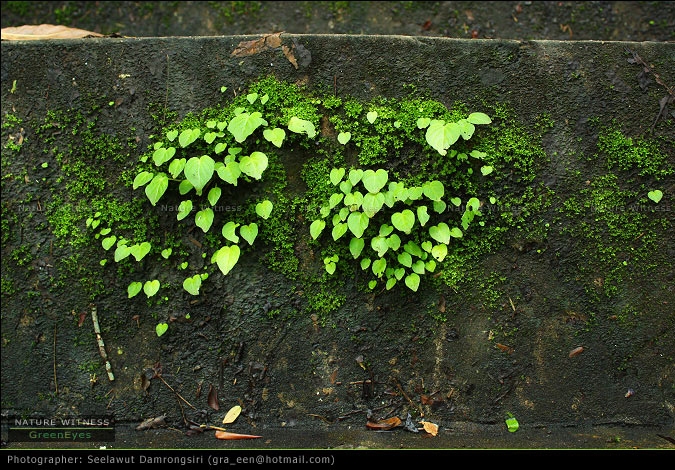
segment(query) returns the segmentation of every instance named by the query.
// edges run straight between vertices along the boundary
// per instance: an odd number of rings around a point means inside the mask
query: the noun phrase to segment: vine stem
[[[93,323],[100,354],[105,361],[105,365],[107,374],[110,381],[114,381],[114,376],[111,365],[108,359],[101,333],[97,315],[97,310],[96,306],[92,304],[92,311],[91,311]]]

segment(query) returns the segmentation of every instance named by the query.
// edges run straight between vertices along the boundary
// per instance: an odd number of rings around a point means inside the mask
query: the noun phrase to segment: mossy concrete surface
[[[2,440],[6,448],[279,448],[438,448],[673,448],[675,421],[675,298],[673,290],[673,206],[675,151],[675,44],[642,42],[465,40],[420,37],[280,34],[266,42],[263,36],[128,38],[2,42]],[[170,277],[171,293],[166,299],[127,298],[127,285],[141,274],[148,280],[163,276],[164,267],[99,264],[105,254],[98,239],[74,245],[88,229],[91,200],[69,201],[69,195],[96,194],[102,188],[124,204],[105,210],[130,214],[129,231],[148,229],[152,236],[177,230],[187,255],[198,259],[202,245],[194,228],[155,221],[153,206],[122,182],[171,115],[177,120],[246,93],[253,82],[270,75],[315,94],[356,100],[403,99],[412,91],[451,107],[457,104],[495,116],[494,109],[511,109],[501,125],[523,129],[544,157],[529,180],[504,178],[500,189],[532,193],[509,230],[498,235],[502,244],[463,267],[468,275],[458,285],[428,282],[415,293],[405,287],[368,292],[358,287],[358,275],[346,274],[324,294],[339,303],[308,301],[311,269],[322,275],[320,248],[308,249],[310,216],[299,206],[290,210],[291,244],[303,276],[293,277],[268,263],[269,246],[249,251],[226,277],[214,270],[197,298],[181,290],[182,276]],[[15,442],[6,435],[14,417],[71,417],[112,416],[117,424],[115,442],[55,443]],[[320,158],[306,145],[281,159],[289,197],[304,193],[299,171]],[[220,441],[199,425],[223,427],[232,432],[263,436],[255,440]],[[95,307],[114,380],[109,380],[91,320]],[[374,422],[398,416],[404,424],[382,433]],[[223,424],[224,413],[237,404],[243,411],[233,423]],[[320,138],[336,138],[329,122],[322,122]],[[518,168],[518,160],[496,169],[506,175]],[[422,429],[421,421],[439,425],[436,436]],[[505,419],[516,418],[520,429],[509,433]],[[169,331],[158,337],[155,325],[169,321]],[[504,134],[501,150],[519,144]],[[136,427],[154,417],[156,426],[141,431]],[[90,149],[71,148],[85,137]],[[417,432],[404,426],[408,416]]]

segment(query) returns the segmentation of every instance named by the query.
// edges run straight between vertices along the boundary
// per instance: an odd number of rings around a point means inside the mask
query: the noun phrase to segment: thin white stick
[[[104,343],[102,338],[97,316],[97,310],[96,306],[92,304],[92,318],[93,322],[100,354],[105,361],[105,365],[107,374],[110,381],[114,381],[114,377],[111,365],[108,359]]]

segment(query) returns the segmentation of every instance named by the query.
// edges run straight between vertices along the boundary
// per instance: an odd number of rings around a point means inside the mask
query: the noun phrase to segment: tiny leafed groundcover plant
[[[353,168],[337,167],[331,169],[328,177],[335,190],[320,208],[319,217],[312,221],[309,228],[310,236],[315,240],[328,235],[334,242],[342,239],[348,247],[349,257],[357,262],[360,269],[369,273],[368,288],[372,290],[382,284],[387,291],[400,283],[417,292],[423,275],[435,272],[448,254],[454,240],[461,239],[477,217],[481,217],[481,201],[473,195],[463,200],[456,195],[449,194],[443,181],[433,179],[411,185],[393,179],[387,170],[380,168]],[[422,117],[417,120],[417,127],[421,132],[425,129],[424,140],[443,158],[453,158],[460,162],[472,159],[480,162],[486,155],[478,150],[465,153],[452,152],[448,156],[448,149],[460,139],[469,140],[474,134],[475,126],[492,123],[490,117],[483,113],[471,113],[468,117],[452,122]],[[340,257],[339,253],[330,253],[322,259],[327,273],[332,275],[336,272]],[[352,137],[351,132],[340,132],[337,137],[339,144],[346,145]],[[481,174],[485,177],[494,171],[490,165],[480,165]],[[375,110],[367,113],[367,122],[374,123],[378,116]]]

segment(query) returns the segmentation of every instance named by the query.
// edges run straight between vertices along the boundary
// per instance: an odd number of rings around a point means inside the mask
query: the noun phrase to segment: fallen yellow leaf
[[[235,405],[228,411],[223,419],[223,424],[229,424],[235,421],[241,412],[242,410],[241,406],[237,405]]]
[[[436,436],[438,432],[439,427],[435,424],[430,422],[424,421],[420,422],[423,426],[425,431],[433,436]]]

